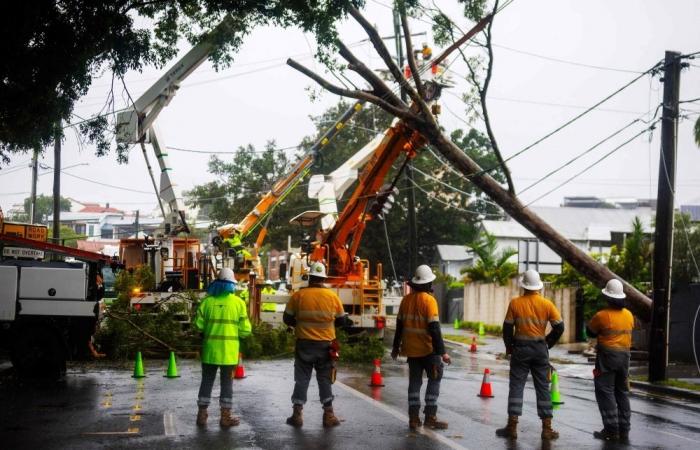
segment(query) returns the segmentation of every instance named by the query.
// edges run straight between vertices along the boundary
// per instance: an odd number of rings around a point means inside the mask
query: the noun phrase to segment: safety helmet
[[[436,276],[428,265],[420,265],[415,269],[414,277],[410,280],[414,284],[426,284],[431,282],[435,280]]]
[[[233,270],[229,268],[222,268],[219,272],[218,276],[218,280],[225,281],[229,281],[235,283],[236,283]]]
[[[621,281],[617,279],[610,279],[607,283],[604,289],[602,289],[602,293],[607,297],[615,299],[625,299],[626,295],[623,291],[623,285]]]
[[[520,278],[519,282],[519,286],[522,288],[533,291],[542,289],[543,285],[538,272],[532,269],[531,269],[524,272]]]
[[[265,279],[264,285],[271,285],[273,284],[272,280],[268,279],[266,281]]]
[[[326,268],[324,264],[321,262],[317,261],[313,263],[312,264],[309,269],[309,276],[311,276],[319,278],[327,278]]]

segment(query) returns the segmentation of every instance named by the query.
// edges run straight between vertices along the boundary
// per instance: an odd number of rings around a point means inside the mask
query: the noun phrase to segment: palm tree
[[[483,232],[476,241],[467,244],[478,258],[477,262],[474,266],[462,269],[460,273],[466,273],[465,281],[480,281],[497,283],[502,286],[507,284],[517,273],[518,268],[517,264],[508,261],[513,255],[517,254],[517,250],[510,248],[505,249],[497,254],[497,242],[496,237],[487,232]]]
[[[695,124],[694,129],[694,138],[696,143],[700,148],[700,117],[699,117]]]

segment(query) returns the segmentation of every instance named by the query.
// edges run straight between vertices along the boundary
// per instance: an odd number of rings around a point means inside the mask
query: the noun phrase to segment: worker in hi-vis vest
[[[207,409],[211,401],[211,394],[217,371],[219,371],[221,380],[220,405],[221,411],[220,426],[226,428],[240,424],[240,418],[231,415],[233,399],[232,378],[235,368],[239,361],[239,339],[251,336],[252,328],[247,313],[245,303],[234,294],[236,285],[233,271],[229,268],[222,268],[218,275],[218,279],[211,283],[207,290],[208,295],[199,303],[194,323],[195,328],[203,332],[203,341],[201,354],[202,364],[202,378],[197,402],[199,407],[196,421],[198,426],[205,426],[208,418]]]
[[[599,439],[628,441],[629,436],[631,411],[629,397],[629,371],[632,331],[634,327],[634,318],[631,312],[624,307],[626,296],[624,292],[622,283],[616,279],[611,279],[602,291],[602,295],[607,302],[608,306],[595,314],[587,326],[587,331],[590,337],[597,337],[596,358],[594,373],[594,382],[596,398],[604,426],[604,430],[594,432],[594,436]]]
[[[540,294],[543,284],[537,271],[528,269],[521,277],[519,283],[524,292],[522,296],[512,299],[509,304],[503,326],[503,339],[510,362],[508,409],[508,422],[506,427],[497,430],[496,435],[516,440],[518,419],[522,413],[524,388],[529,374],[531,372],[535,388],[538,415],[542,422],[541,439],[546,440],[556,439],[559,435],[551,426],[553,414],[549,383],[550,370],[549,351],[556,343],[564,331],[564,325],[560,314],[553,302]],[[549,334],[545,335],[547,323],[553,328]]]

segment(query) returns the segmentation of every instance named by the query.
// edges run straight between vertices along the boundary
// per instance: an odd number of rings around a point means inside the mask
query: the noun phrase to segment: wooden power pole
[[[649,382],[661,381],[667,379],[669,319],[673,239],[674,205],[677,137],[679,108],[679,96],[681,61],[679,52],[666,51],[665,56],[663,80],[664,84],[660,158],[654,244],[653,269],[653,299],[649,347]]]
[[[53,221],[52,236],[53,242],[57,244],[60,243],[60,202],[61,198],[60,191],[61,155],[61,132],[60,121],[55,132],[54,147],[53,201]]]

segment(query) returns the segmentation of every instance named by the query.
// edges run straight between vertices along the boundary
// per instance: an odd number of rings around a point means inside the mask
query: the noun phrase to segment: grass
[[[472,342],[472,337],[465,336],[459,335],[445,334],[443,337],[446,339],[470,345]],[[487,343],[484,341],[479,341],[477,338],[477,344],[479,345],[483,345]]]
[[[680,388],[695,391],[700,391],[700,384],[685,381],[676,379],[668,379],[668,380],[657,382],[652,384],[659,385]],[[629,377],[633,380],[638,381],[648,382],[648,377],[643,375],[634,375]]]

